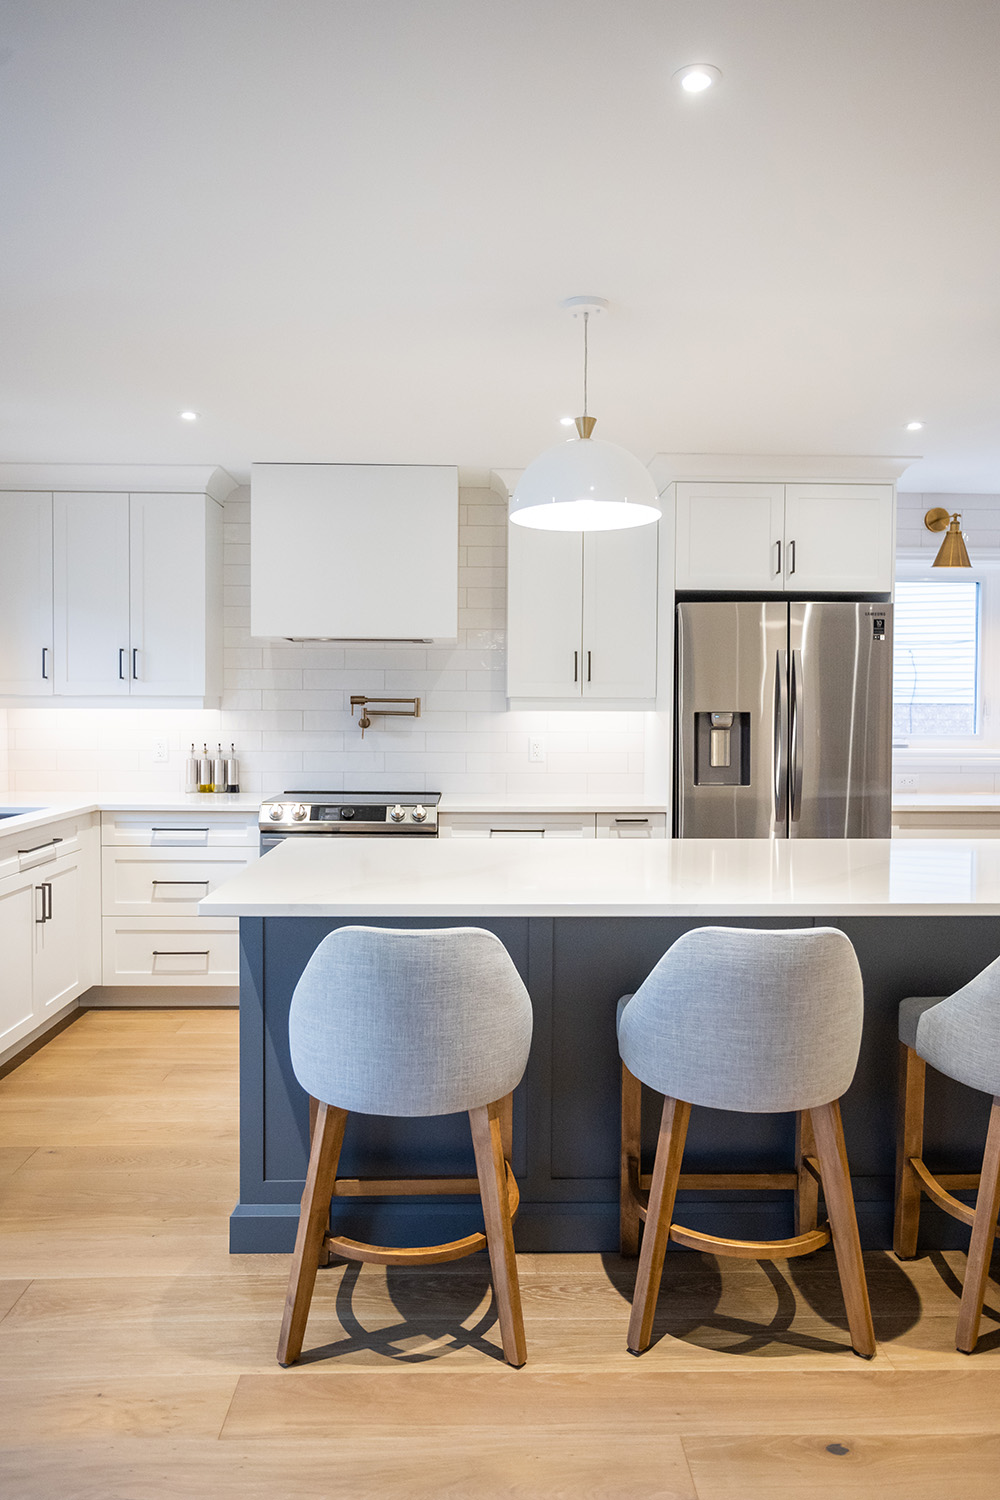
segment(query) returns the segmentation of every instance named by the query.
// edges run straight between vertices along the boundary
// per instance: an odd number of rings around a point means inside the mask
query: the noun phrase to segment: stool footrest
[[[799,1185],[796,1172],[786,1172],[681,1173],[677,1184],[678,1190],[718,1191],[743,1190],[793,1190]],[[648,1193],[652,1180],[652,1174],[642,1173],[639,1179],[639,1189]]]
[[[975,1208],[962,1203],[946,1190],[945,1183],[960,1189],[978,1187],[978,1179],[970,1174],[951,1174],[940,1179],[930,1172],[920,1157],[910,1157],[909,1163],[920,1183],[922,1191],[943,1211],[957,1220],[971,1227],[975,1218]],[[994,1230],[995,1236],[1000,1236],[1000,1226]]]
[[[758,1241],[724,1238],[703,1233],[672,1223],[669,1232],[670,1239],[691,1249],[751,1259],[784,1259],[812,1253],[831,1242],[831,1234],[829,1225],[787,1239]]]
[[[338,1178],[334,1186],[333,1197],[352,1197],[424,1195],[430,1196],[447,1195],[478,1195],[480,1189],[478,1177],[456,1177],[437,1178],[368,1178],[360,1179]]]
[[[374,1245],[331,1233],[325,1234],[322,1248],[326,1254],[360,1262],[389,1265],[439,1264],[463,1258],[489,1247],[485,1233],[478,1232],[457,1240],[421,1247],[390,1247]],[[360,1191],[348,1191],[342,1196],[372,1196],[403,1193],[418,1194],[479,1193],[478,1179],[444,1178],[435,1179],[338,1179],[337,1188],[345,1184]],[[509,1162],[506,1166],[506,1182],[511,1222],[515,1220],[519,1207],[519,1188]],[[472,1184],[463,1188],[460,1184]]]

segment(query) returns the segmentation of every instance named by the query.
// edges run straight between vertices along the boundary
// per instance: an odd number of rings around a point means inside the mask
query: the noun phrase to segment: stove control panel
[[[388,799],[384,802],[338,802],[323,800],[266,801],[260,808],[259,826],[296,834],[350,832],[412,832],[437,833],[437,811],[436,798],[429,804]]]

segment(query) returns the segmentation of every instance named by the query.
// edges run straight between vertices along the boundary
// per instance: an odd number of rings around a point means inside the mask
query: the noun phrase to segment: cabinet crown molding
[[[687,480],[795,482],[800,483],[829,482],[894,482],[912,464],[919,461],[919,456],[715,454],[679,454],[657,453],[648,466],[659,490],[674,482]]]
[[[14,491],[81,492],[186,493],[204,494],[222,504],[239,483],[221,467],[209,465],[81,464],[58,463],[0,463],[0,490]]]

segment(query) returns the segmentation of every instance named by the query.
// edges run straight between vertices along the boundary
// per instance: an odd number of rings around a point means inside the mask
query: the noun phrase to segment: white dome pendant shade
[[[659,519],[662,514],[654,481],[645,466],[631,453],[619,445],[582,435],[545,450],[524,470],[509,503],[509,521],[527,527],[546,530],[587,531],[621,529],[648,524]],[[577,419],[578,426],[595,423],[593,417]]]
[[[608,304],[600,298],[575,297],[563,304],[575,315],[584,317],[583,416],[575,419],[578,437],[557,444],[543,452],[524,470],[509,503],[509,519],[513,523],[530,528],[553,531],[598,531],[630,528],[652,523],[662,515],[655,483],[645,466],[630,452],[619,445],[591,438],[596,419],[587,415],[588,324],[591,313],[601,313]]]

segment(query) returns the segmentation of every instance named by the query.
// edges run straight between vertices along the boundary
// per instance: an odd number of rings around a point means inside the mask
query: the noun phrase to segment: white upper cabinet
[[[129,495],[112,493],[54,494],[54,585],[55,691],[62,695],[128,696],[129,690]]]
[[[455,640],[458,627],[458,469],[444,466],[323,464],[253,464],[251,471],[251,634],[257,637],[352,640]]]
[[[783,588],[781,558],[784,530],[784,486],[779,484],[723,483],[678,483],[677,488],[676,554],[676,587],[682,589],[778,591]]]
[[[221,577],[222,508],[204,496],[188,494],[147,494],[130,496],[129,557],[130,599],[129,622],[130,693],[134,697],[165,696],[217,697],[220,692],[221,653],[220,602],[216,581]]]
[[[0,465],[0,695],[117,699],[172,698],[214,703],[221,693],[222,615],[222,503],[209,493],[97,489],[84,467]],[[3,488],[10,470],[31,479],[36,469],[41,482],[62,469],[80,488],[55,490]],[[223,497],[234,485],[221,471],[180,471],[177,478],[202,477]],[[145,478],[150,471],[134,468],[128,478]],[[116,479],[112,467],[98,472]]]
[[[52,499],[50,493],[16,492],[0,494],[0,695],[49,696],[53,693],[52,538]]]
[[[891,592],[893,585],[894,533],[894,488],[892,484],[823,483],[778,484],[698,481],[676,484],[677,530],[676,588],[686,590],[772,592]]]
[[[891,592],[894,580],[894,493],[892,485],[815,483],[785,485],[786,586],[789,590],[877,592]]]
[[[535,530],[518,525],[508,526],[508,581],[507,690],[510,697],[579,699],[581,692],[583,537],[581,533]]]
[[[550,700],[555,704],[597,706],[656,699],[657,525],[625,530],[597,533],[555,533],[511,525],[508,532],[508,697],[513,700]]]

